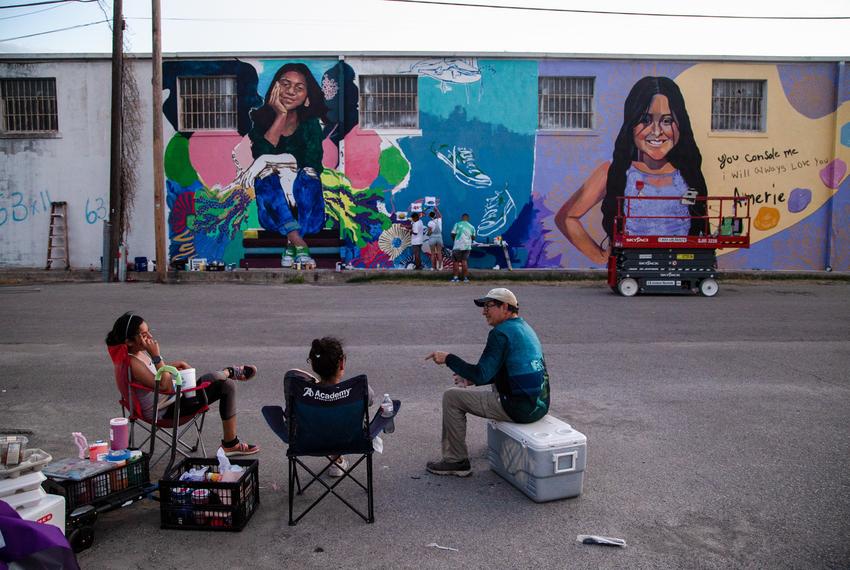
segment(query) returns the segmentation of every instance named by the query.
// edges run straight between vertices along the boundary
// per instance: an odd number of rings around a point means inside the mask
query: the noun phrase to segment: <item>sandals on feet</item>
[[[245,443],[246,442],[238,442],[237,444],[231,447],[222,447],[227,457],[251,455],[259,452],[260,450],[259,446]]]
[[[241,381],[246,381],[251,379],[256,376],[257,372],[256,366],[250,365],[240,365],[238,366],[227,367],[229,369],[231,378]]]

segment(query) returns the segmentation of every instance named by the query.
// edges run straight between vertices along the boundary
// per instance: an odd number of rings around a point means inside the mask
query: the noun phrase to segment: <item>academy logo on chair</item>
[[[327,402],[330,401],[334,401],[346,399],[350,395],[351,387],[337,392],[328,393],[314,389],[310,387],[305,387],[302,396],[305,397],[310,397],[316,400]]]

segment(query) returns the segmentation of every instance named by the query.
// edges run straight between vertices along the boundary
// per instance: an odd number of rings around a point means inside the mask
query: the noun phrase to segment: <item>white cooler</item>
[[[580,495],[583,487],[584,472],[586,465],[586,436],[575,430],[567,423],[548,414],[539,421],[529,424],[519,424],[508,422],[489,421],[487,429],[488,439],[488,458],[492,469],[536,502],[543,502]]]

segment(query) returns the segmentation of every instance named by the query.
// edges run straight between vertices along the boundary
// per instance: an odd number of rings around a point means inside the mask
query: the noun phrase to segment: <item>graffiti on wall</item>
[[[177,61],[164,64],[164,80],[169,94],[163,109],[174,131],[165,152],[169,213],[169,251],[172,262],[200,257],[238,263],[246,257],[246,237],[261,232],[286,238],[287,247],[274,252],[283,264],[311,261],[324,250],[316,245],[328,233],[339,237],[335,256],[356,267],[401,268],[413,263],[410,214],[417,210],[427,221],[432,211],[447,229],[467,213],[477,235],[469,265],[488,268],[505,262],[500,248],[485,247],[503,239],[514,267],[602,267],[616,197],[648,194],[678,196],[692,188],[700,196],[749,196],[752,202],[752,249],[719,253],[725,267],[822,269],[828,252],[830,226],[838,208],[846,208],[850,129],[847,124],[849,87],[837,85],[836,65],[694,64],[678,62],[528,61],[434,58],[417,61],[381,62],[386,74],[415,75],[418,87],[418,128],[403,132],[368,128],[359,122],[358,70],[339,60]],[[589,132],[560,134],[538,131],[538,78],[542,76],[596,77],[595,126]],[[182,131],[177,117],[179,76],[236,76],[237,127],[228,131]],[[763,79],[767,86],[766,131],[756,136],[711,132],[711,79],[719,77]],[[670,217],[700,216],[699,206],[670,201]],[[448,260],[452,239],[446,230],[437,258],[422,259],[426,266]],[[696,230],[688,223],[662,231],[688,234]],[[831,235],[845,236],[846,218]],[[658,233],[657,226],[631,229]]]

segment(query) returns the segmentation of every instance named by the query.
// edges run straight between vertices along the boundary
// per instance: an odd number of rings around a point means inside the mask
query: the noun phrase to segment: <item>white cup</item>
[[[196,385],[196,370],[192,368],[188,368],[190,369],[179,370],[182,380],[181,390],[185,391],[186,390],[194,388]]]

